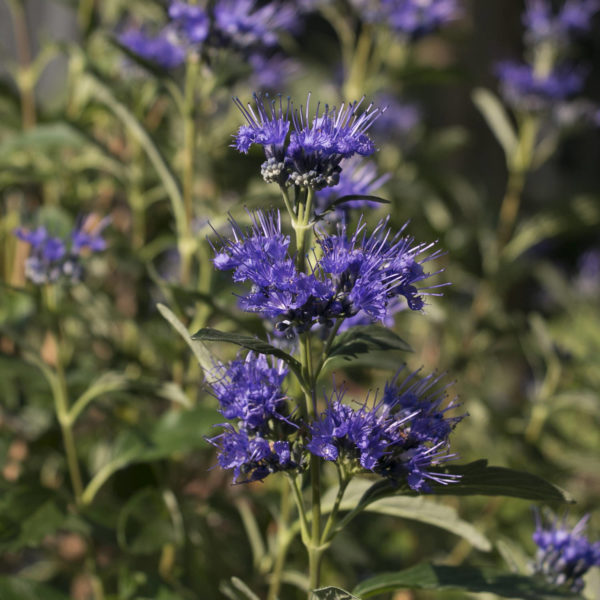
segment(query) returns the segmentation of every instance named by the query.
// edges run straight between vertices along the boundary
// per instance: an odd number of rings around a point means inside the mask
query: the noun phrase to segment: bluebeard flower
[[[36,285],[40,285],[56,282],[63,279],[73,282],[80,280],[82,275],[82,268],[80,262],[80,257],[87,252],[97,252],[106,249],[106,243],[101,236],[102,231],[109,224],[109,219],[104,219],[91,229],[84,229],[86,222],[82,219],[78,223],[67,240],[51,236],[44,226],[40,226],[33,231],[29,232],[21,228],[15,229],[15,236],[31,245],[31,255],[26,259],[25,270],[26,277]]]
[[[457,19],[461,13],[459,0],[380,0],[376,2],[370,2],[363,0],[357,0],[353,2],[365,20],[386,24],[402,36],[415,40],[436,31],[445,25]]]
[[[547,41],[563,45],[568,44],[570,38],[588,32],[590,28],[593,15],[600,9],[600,0],[567,0],[559,11],[555,13],[550,2],[546,0],[528,0],[523,18],[523,22],[526,29],[526,40],[531,44],[536,44]]]
[[[422,117],[420,108],[414,103],[399,101],[395,96],[388,94],[382,94],[377,96],[377,105],[386,107],[386,109],[375,122],[372,129],[373,134],[378,140],[391,141],[395,144],[405,145],[408,138],[420,124]]]
[[[434,391],[440,379],[430,376],[421,381],[413,381],[417,375],[413,372],[401,386],[397,388],[397,378],[387,386],[382,399],[369,405],[368,399],[356,409],[343,403],[344,390],[336,390],[328,400],[326,408],[318,420],[308,424],[310,438],[305,446],[310,452],[326,460],[339,462],[352,472],[367,470],[380,474],[398,484],[406,483],[414,491],[429,491],[429,481],[446,484],[456,481],[458,477],[438,472],[436,467],[456,457],[447,451],[449,434],[462,417],[447,418],[445,413],[455,406],[451,403],[445,408],[440,407],[445,399],[445,388]]]
[[[533,535],[533,539],[538,547],[534,568],[536,572],[543,575],[549,582],[558,586],[564,586],[574,592],[581,592],[584,587],[583,575],[593,566],[600,566],[600,542],[591,543],[583,533],[590,515],[582,518],[572,530],[568,529],[563,518],[562,523],[556,518],[554,522],[544,527],[538,513],[536,513],[536,530]]]
[[[317,190],[338,184],[342,159],[357,155],[368,156],[374,153],[375,147],[366,132],[381,112],[370,105],[360,114],[359,110],[362,100],[348,105],[343,104],[339,109],[326,106],[322,113],[318,104],[314,118],[310,112],[310,94],[305,107],[293,111],[289,98],[284,110],[281,97],[266,106],[263,99],[255,94],[256,113],[250,105],[244,107],[238,98],[234,100],[249,124],[239,127],[234,146],[245,154],[253,143],[263,146],[267,160],[262,167],[262,174],[265,181],[286,185],[292,184]],[[286,136],[293,125],[288,141]]]
[[[166,28],[155,35],[148,34],[141,30],[130,28],[119,36],[120,43],[135,54],[166,69],[170,69],[178,67],[185,61],[186,53],[181,41],[177,34],[171,29]]]
[[[252,75],[250,79],[250,87],[263,91],[268,91],[281,89],[286,87],[289,80],[298,75],[301,69],[301,65],[297,61],[282,54],[278,53],[268,56],[259,52],[253,52],[248,58],[248,63],[252,70]]]
[[[365,223],[361,220],[353,234],[349,237],[346,224],[339,226],[339,234],[325,237],[318,241],[322,251],[322,255],[318,262],[318,268],[329,276],[339,302],[343,305],[345,314],[350,317],[362,310],[375,321],[386,318],[388,305],[393,298],[403,296],[412,310],[421,310],[424,306],[422,290],[417,289],[415,284],[433,275],[424,271],[423,264],[441,254],[437,251],[428,256],[423,256],[434,244],[414,244],[414,238],[403,236],[404,227],[393,237],[387,227],[389,216],[377,225],[371,235],[367,235]]]
[[[291,446],[289,442],[284,440],[274,441],[268,440],[259,435],[255,435],[243,430],[237,431],[231,424],[224,424],[224,432],[207,440],[218,449],[218,463],[224,469],[234,469],[234,483],[245,483],[263,479],[272,473],[296,468],[297,464],[292,459]]]
[[[173,23],[187,40],[190,44],[199,44],[203,42],[207,39],[210,28],[210,20],[208,15],[204,9],[197,5],[191,5],[179,0],[173,0],[169,8],[169,16]]]
[[[338,184],[324,189],[317,194],[316,198],[317,208],[321,211],[325,210],[336,199],[351,195],[373,195],[391,178],[390,173],[378,176],[376,163],[369,161],[362,161],[359,156],[341,161],[340,166],[342,170]],[[345,202],[336,209],[337,218],[342,218],[347,215],[349,209],[364,208],[376,208],[379,203],[361,199]]]
[[[563,65],[544,75],[538,75],[532,66],[524,63],[517,63],[509,61],[504,61],[497,66],[497,74],[500,80],[503,95],[507,102],[516,108],[531,111],[543,109],[555,103],[576,95],[583,88],[584,78],[582,71]]]
[[[237,419],[239,426],[248,431],[266,430],[270,418],[284,419],[286,396],[282,389],[283,382],[289,371],[281,360],[270,363],[264,355],[256,355],[250,351],[245,359],[237,359],[225,365],[220,364],[216,370],[216,380],[211,383],[212,392],[219,401],[221,414],[231,420]]]
[[[233,279],[237,282],[249,281],[252,287],[249,293],[241,297],[240,304],[245,311],[261,313],[266,317],[278,319],[277,329],[303,332],[317,323],[328,325],[335,319],[352,317],[361,311],[373,321],[386,319],[395,299],[403,296],[411,310],[420,310],[424,307],[423,295],[429,292],[417,289],[416,284],[430,276],[423,268],[424,263],[438,256],[439,252],[426,255],[434,244],[415,244],[412,238],[402,236],[402,231],[393,237],[387,227],[388,219],[381,221],[370,236],[366,233],[366,225],[361,220],[354,234],[348,235],[346,225],[340,225],[338,234],[320,238],[321,255],[314,262],[309,273],[299,273],[289,252],[290,237],[282,235],[279,213],[255,213],[251,228],[246,232],[232,220],[233,240],[221,240],[221,248],[215,248],[214,264],[218,270],[233,270]]]
[[[278,41],[278,33],[282,31],[293,31],[299,23],[294,7],[278,2],[269,2],[261,5],[255,0],[217,0],[213,9],[215,27],[223,41],[236,47],[246,49],[254,46],[269,47],[275,46]]]

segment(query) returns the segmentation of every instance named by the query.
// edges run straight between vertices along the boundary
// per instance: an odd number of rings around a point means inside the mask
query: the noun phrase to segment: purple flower
[[[396,97],[389,94],[382,94],[377,96],[377,104],[386,108],[374,124],[372,130],[374,137],[387,141],[391,140],[396,144],[405,144],[407,139],[414,131],[421,122],[421,110],[416,104],[408,102],[399,101]]]
[[[382,399],[369,404],[368,397],[363,404],[354,408],[344,403],[344,390],[335,390],[319,419],[309,424],[310,439],[305,447],[312,453],[330,461],[339,461],[352,469],[372,471],[386,477],[399,484],[405,482],[414,491],[429,491],[428,481],[446,484],[456,481],[458,477],[438,472],[435,468],[456,456],[447,452],[448,438],[455,425],[462,417],[447,418],[445,413],[455,406],[451,403],[445,408],[440,407],[445,398],[445,387],[438,391],[432,390],[440,379],[430,376],[421,381],[414,381],[418,374],[412,373],[400,387],[396,387],[397,379],[387,385]]]
[[[589,31],[592,17],[600,8],[600,0],[567,0],[558,13],[553,12],[551,3],[547,0],[529,0],[522,20],[526,29],[526,38],[529,43],[536,44],[546,41],[564,45],[568,44],[571,38]]]
[[[296,468],[297,464],[292,459],[290,442],[283,440],[271,441],[243,430],[239,431],[229,424],[225,424],[223,433],[206,440],[218,449],[218,462],[222,469],[234,469],[234,483],[245,483],[265,479],[270,473]]]
[[[255,0],[217,0],[214,7],[214,16],[215,28],[224,42],[232,45],[237,48],[246,49],[257,46],[266,47],[273,47],[278,43],[278,32],[294,30],[298,23],[296,12],[292,6],[278,2],[271,2],[261,5]]]
[[[84,249],[93,252],[103,251],[106,247],[106,242],[100,237],[102,230],[109,224],[109,219],[104,219],[91,231],[84,231],[82,227],[85,221],[81,219],[67,239],[50,236],[46,228],[41,226],[34,230],[29,232],[21,228],[15,229],[15,236],[31,245],[31,252],[26,261],[25,272],[28,279],[37,285],[57,282],[61,278],[74,282],[79,280],[82,275],[82,269],[80,263],[80,257]]]
[[[297,75],[301,68],[301,66],[297,61],[282,54],[277,53],[267,57],[263,53],[255,52],[248,57],[248,63],[252,69],[253,74],[250,79],[251,87],[263,91],[276,90],[286,87],[287,81],[291,78]]]
[[[506,61],[498,64],[496,71],[501,83],[501,88],[503,95],[507,102],[516,108],[524,110],[541,110],[559,101],[564,100],[576,94],[582,89],[584,80],[582,71],[563,65],[544,75],[538,75],[532,66],[524,63],[518,63]]]
[[[600,542],[591,543],[583,533],[590,515],[583,517],[572,530],[568,529],[564,519],[560,523],[557,517],[552,524],[544,526],[538,513],[536,513],[536,530],[533,535],[533,539],[538,547],[534,568],[537,573],[541,574],[552,584],[565,587],[574,592],[581,592],[584,587],[583,575],[593,566],[600,566]]]
[[[289,237],[282,234],[279,213],[256,213],[252,218],[252,226],[246,232],[232,219],[233,240],[221,239],[220,248],[215,248],[214,264],[218,270],[233,270],[234,282],[251,282],[251,291],[240,298],[240,305],[245,311],[261,313],[268,318],[278,318],[278,330],[305,331],[317,323],[328,325],[337,318],[347,319],[362,312],[372,320],[386,320],[389,310],[396,310],[394,299],[404,297],[412,310],[420,310],[424,307],[423,295],[430,292],[417,289],[416,284],[430,276],[423,268],[424,263],[438,256],[439,252],[426,255],[434,244],[415,244],[412,238],[402,236],[402,231],[393,237],[387,227],[387,219],[380,222],[371,235],[367,235],[364,222],[360,222],[354,234],[348,235],[346,225],[340,226],[338,235],[322,237],[318,242],[322,250],[309,273],[299,273],[289,252]]]
[[[101,236],[103,231],[110,223],[110,217],[106,217],[99,222],[91,231],[86,231],[84,227],[86,223],[85,219],[80,219],[78,224],[71,234],[72,243],[71,246],[71,252],[75,254],[80,254],[83,249],[88,249],[92,252],[97,252],[105,250],[106,246],[106,242]]]
[[[338,184],[342,159],[357,155],[370,156],[376,149],[366,132],[381,112],[370,104],[364,111],[359,113],[362,100],[348,105],[343,104],[339,109],[326,105],[322,113],[318,103],[315,115],[311,116],[309,95],[305,108],[293,110],[289,98],[284,111],[281,97],[266,106],[263,99],[255,94],[256,113],[250,105],[244,107],[238,98],[234,100],[246,119],[247,124],[239,128],[234,145],[238,150],[245,153],[254,143],[263,146],[267,160],[262,166],[262,174],[265,181],[286,185],[292,184],[317,190]],[[292,129],[287,142],[287,135],[292,125]]]
[[[216,371],[217,378],[211,385],[213,393],[219,402],[221,414],[231,420],[237,419],[239,424],[244,430],[251,431],[268,430],[268,422],[270,418],[282,419],[282,413],[285,408],[286,396],[282,390],[282,385],[288,371],[282,361],[273,361],[272,366],[264,355],[256,355],[250,352],[244,360],[237,359],[225,365],[219,365]]]
[[[403,36],[415,40],[436,31],[448,23],[453,21],[459,17],[461,13],[460,6],[457,0],[381,0],[375,3],[361,2],[355,3],[362,13],[365,20],[387,24],[394,30]]]
[[[208,37],[210,26],[210,20],[208,15],[203,8],[197,5],[191,5],[178,0],[173,0],[169,8],[169,16],[173,23],[187,40],[192,44],[199,44],[205,41]]]
[[[148,34],[141,30],[130,28],[119,36],[120,43],[135,54],[166,69],[170,69],[178,67],[185,61],[186,53],[181,40],[173,29],[166,28],[154,36]]]

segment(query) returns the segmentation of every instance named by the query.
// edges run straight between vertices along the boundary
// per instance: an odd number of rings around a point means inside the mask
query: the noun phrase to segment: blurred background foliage
[[[249,101],[255,84],[251,70],[237,57],[222,52],[198,78],[191,116],[181,110],[181,74],[143,64],[118,44],[117,35],[128,23],[164,23],[164,5],[151,0],[1,0],[0,168],[0,598],[182,599],[236,597],[229,578],[235,574],[261,595],[271,566],[268,550],[276,535],[276,480],[232,487],[229,476],[216,468],[213,450],[203,439],[220,420],[196,359],[165,317],[183,322],[191,331],[203,325],[261,335],[269,334],[260,320],[238,313],[229,277],[212,272],[206,237],[225,226],[227,213],[244,220],[244,207],[277,206],[278,198],[259,178],[259,153],[242,158],[228,144],[241,120],[230,96]],[[492,463],[530,471],[568,490],[576,500],[573,517],[597,509],[600,495],[600,137],[597,128],[583,127],[556,143],[543,165],[528,174],[514,233],[499,256],[493,242],[507,175],[503,151],[472,99],[476,87],[497,91],[494,62],[521,54],[521,2],[471,0],[456,24],[407,48],[388,40],[381,69],[350,81],[342,75],[339,24],[326,13],[309,15],[302,30],[281,43],[298,64],[281,92],[302,102],[310,89],[315,99],[336,104],[346,92],[371,97],[383,92],[418,106],[418,119],[406,127],[374,133],[379,171],[392,173],[380,194],[392,202],[367,215],[371,223],[389,211],[396,228],[410,219],[410,232],[418,240],[437,240],[445,250],[438,282],[452,282],[441,297],[432,297],[423,316],[398,313],[395,329],[415,349],[398,362],[446,373],[469,418],[455,432],[453,447],[465,462],[484,456]],[[335,542],[325,566],[326,578],[349,587],[375,571],[397,570],[427,558],[446,564],[525,564],[533,552],[531,506],[522,500],[446,498],[442,499],[494,543],[492,553],[483,552],[439,528],[386,516],[361,515]],[[27,245],[12,235],[15,227],[44,224],[56,232],[68,232],[79,215],[111,216],[107,251],[89,258],[83,283],[58,288],[53,302],[24,279]],[[53,385],[64,385],[71,406],[79,407],[71,423],[84,490],[75,503]],[[189,232],[172,218],[178,180],[186,175],[185,117],[194,120],[195,144]],[[585,95],[600,99],[600,29],[598,23],[579,49],[580,59],[591,67]],[[359,397],[382,381],[382,370],[350,368],[337,375]],[[286,581],[302,586],[303,548],[291,545]],[[182,260],[182,235],[195,239],[187,267]],[[394,600],[434,597],[428,592],[401,592]],[[588,598],[600,598],[599,582],[588,583]],[[232,357],[232,348],[212,346],[218,357]],[[592,514],[591,530],[600,532],[600,514]],[[298,593],[292,585],[284,587],[287,599]],[[159,301],[173,312],[157,310]]]

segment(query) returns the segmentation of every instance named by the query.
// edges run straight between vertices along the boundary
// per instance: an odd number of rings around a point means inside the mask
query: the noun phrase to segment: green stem
[[[339,481],[339,487],[334,504],[324,528],[321,538],[321,545],[327,545],[335,535],[334,528],[341,503],[350,479],[343,474],[338,467]]]
[[[335,323],[324,345],[321,358],[316,369],[315,370],[314,375],[315,383],[322,369],[327,358],[333,342],[335,338],[344,319],[342,318],[338,318]]]
[[[184,100],[183,128],[184,140],[182,178],[184,213],[185,217],[184,230],[177,233],[184,238],[179,240],[181,260],[181,280],[183,285],[189,285],[193,255],[195,251],[195,245],[192,239],[191,225],[193,217],[193,198],[195,155],[195,140],[196,136],[195,109],[196,85],[197,81],[199,64],[197,55],[190,51],[187,60]]]
[[[76,447],[72,427],[72,420],[69,411],[68,391],[62,362],[63,356],[60,330],[57,326],[56,337],[57,350],[56,363],[56,373],[58,384],[53,392],[55,411],[61,430],[68,469],[77,506],[81,504],[83,489],[83,483],[77,456]],[[46,307],[53,316],[57,316],[56,287],[50,283],[45,290]]]
[[[373,38],[373,33],[371,28],[367,25],[365,25],[358,39],[354,53],[350,70],[344,90],[346,100],[350,102],[354,99],[358,99],[364,94],[365,82],[369,69],[369,59],[371,54]]]
[[[530,170],[533,161],[536,141],[539,128],[539,119],[532,115],[527,115],[524,119],[520,128],[518,144],[513,157],[509,163],[509,175],[506,192],[500,208],[497,234],[498,253],[502,251],[511,238],[518,214],[527,174]]]
[[[17,81],[21,102],[22,125],[24,130],[28,130],[35,126],[36,122],[36,110],[34,93],[35,79],[31,64],[32,62],[29,33],[27,25],[26,17],[22,2],[18,0],[8,0],[7,5],[10,11],[13,23],[13,28],[16,42],[19,67],[17,77]]]
[[[291,509],[290,494],[290,489],[284,479],[282,479],[283,485],[281,500],[280,517],[278,525],[278,533],[277,554],[273,568],[268,591],[267,600],[277,600],[280,591],[282,575],[288,550],[292,537],[288,532]]]
[[[307,545],[310,537],[308,525],[308,520],[304,503],[300,489],[298,485],[298,481],[296,476],[290,474],[290,489],[292,490],[299,515],[301,535],[303,543]]]

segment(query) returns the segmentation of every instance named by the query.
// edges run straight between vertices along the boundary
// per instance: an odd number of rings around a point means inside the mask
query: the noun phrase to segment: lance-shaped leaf
[[[157,308],[163,317],[180,335],[193,352],[198,362],[202,368],[206,377],[208,377],[214,365],[210,354],[205,346],[200,341],[196,341],[190,334],[185,326],[168,307],[162,304],[158,303]]]
[[[503,496],[546,502],[574,502],[568,493],[556,486],[533,474],[502,467],[489,466],[487,460],[483,459],[464,465],[451,465],[441,468],[432,468],[431,472],[460,475],[460,479],[455,482],[445,485],[430,481],[430,492],[421,492],[425,494],[466,496],[470,495]],[[369,504],[379,499],[398,494],[409,495],[419,495],[406,485],[397,485],[385,480],[380,480],[365,491],[360,503],[364,505]]]
[[[203,328],[192,336],[192,340],[222,342],[231,343],[255,352],[266,355],[271,355],[281,359],[288,364],[294,372],[300,373],[301,367],[300,363],[293,357],[282,350],[264,341],[254,337],[240,334],[222,331],[210,328]]]
[[[11,576],[0,576],[0,599],[5,600],[68,600],[68,596],[47,586],[21,577]]]
[[[355,477],[351,482],[348,487],[339,508],[340,512],[352,511],[361,503],[364,511],[393,516],[424,523],[443,529],[465,539],[476,548],[483,551],[491,551],[490,541],[472,525],[466,521],[462,520],[454,508],[428,499],[422,496],[414,497],[403,495],[390,496],[377,499],[377,495],[373,493],[367,494],[367,490],[372,490],[373,486],[371,481]],[[324,496],[322,508],[323,514],[331,511],[336,490],[332,490]]]
[[[460,475],[461,477],[457,482],[448,485],[432,484],[432,494],[467,495],[505,496],[545,502],[574,502],[571,496],[562,489],[533,474],[504,467],[489,466],[486,460],[479,460],[465,465],[451,465],[439,470],[440,472]]]
[[[380,204],[390,204],[390,201],[384,199],[378,196],[362,194],[350,194],[341,197],[332,202],[324,209],[322,213],[315,215],[318,220],[325,215],[346,203],[354,201],[367,201]]]
[[[451,465],[431,470],[440,473],[460,475],[460,479],[453,483],[445,485],[434,482],[430,482],[430,491],[422,493],[437,495],[449,495],[466,496],[470,495],[503,496],[546,502],[574,503],[573,498],[565,491],[534,474],[502,467],[489,466],[487,459],[481,459],[465,465]],[[404,494],[415,495],[418,494],[406,486],[400,488],[388,482],[380,481],[365,493],[371,503],[376,499],[400,492]]]
[[[377,575],[362,582],[352,592],[364,600],[400,589],[419,589],[440,590],[455,589],[473,593],[489,593],[508,598],[518,598],[524,600],[581,599],[575,593],[556,588],[537,578],[514,574],[503,573],[495,569],[465,566],[440,566],[428,564],[422,564],[402,571]]]
[[[353,366],[362,366],[397,369],[402,365],[401,361],[392,352],[400,351],[405,352],[412,352],[410,345],[392,331],[377,325],[367,325],[354,327],[340,334],[332,345],[327,358],[323,366],[322,372],[338,367]]]
[[[328,587],[324,588],[321,588],[313,591],[312,594],[311,600],[361,600],[356,596],[351,594],[339,588],[333,587]]]
[[[508,161],[511,158],[515,151],[518,142],[517,135],[509,117],[502,103],[498,97],[488,90],[481,88],[477,88],[473,93],[472,98],[475,105],[483,116],[494,135],[502,147]]]

